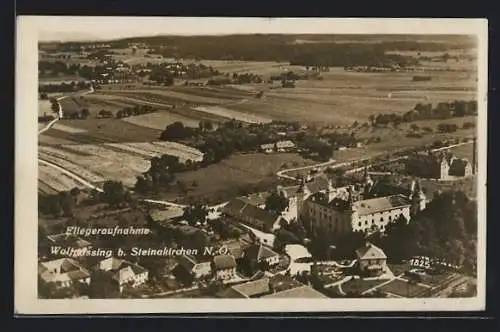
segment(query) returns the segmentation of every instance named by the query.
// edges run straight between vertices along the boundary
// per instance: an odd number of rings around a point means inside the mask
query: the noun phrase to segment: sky
[[[407,34],[454,34],[469,33],[477,30],[478,25],[484,24],[480,19],[402,19],[318,18],[232,18],[210,17],[120,17],[58,16],[25,16],[20,19],[26,19],[31,24],[36,25],[40,41],[105,40],[139,36],[164,35],[204,35],[266,33],[323,34],[348,34],[373,33],[390,34],[394,33]]]

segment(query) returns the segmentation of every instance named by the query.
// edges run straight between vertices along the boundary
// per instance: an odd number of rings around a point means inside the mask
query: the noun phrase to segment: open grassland
[[[45,132],[40,139],[40,144],[62,144],[70,142],[77,143],[109,143],[134,142],[155,141],[159,139],[161,131],[136,125],[128,122],[112,118],[99,119],[93,118],[89,118],[85,120],[73,119],[62,119],[57,123],[65,126],[82,130],[86,132],[74,133],[70,133],[52,128]]]
[[[68,176],[51,167],[41,163],[38,163],[38,187],[40,192],[47,194],[53,194],[62,191],[66,191],[76,187],[82,188],[81,184],[80,184]]]
[[[172,191],[163,195],[168,199],[177,199],[186,202],[192,199],[207,199],[215,203],[223,201],[240,194],[239,189],[246,187],[258,185],[260,190],[264,190],[274,188],[278,183],[276,172],[283,168],[292,167],[297,167],[314,164],[312,161],[304,159],[298,155],[293,153],[288,153],[268,155],[261,153],[252,153],[248,154],[240,154],[234,155],[220,162],[198,170],[179,173],[176,176],[176,180],[183,182],[189,189],[189,193],[185,195],[172,189]],[[194,187],[191,186],[194,181],[198,184]]]

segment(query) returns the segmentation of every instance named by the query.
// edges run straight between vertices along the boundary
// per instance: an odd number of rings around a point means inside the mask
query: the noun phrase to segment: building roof
[[[55,260],[39,263],[38,268],[38,272],[42,279],[48,282],[58,282],[67,281],[78,280],[90,277],[90,273],[76,261],[72,259],[68,258],[61,258]],[[57,272],[55,273],[53,272],[54,268]]]
[[[259,244],[255,244],[248,247],[245,251],[245,257],[247,257],[250,259],[258,261],[258,262],[265,259],[279,255],[279,254],[274,251],[270,248],[261,243]]]
[[[412,205],[408,198],[402,195],[391,195],[393,196],[380,197],[364,200],[358,201],[353,203],[353,207],[357,210],[359,215],[361,216],[389,210],[400,207],[408,206]]]
[[[265,294],[270,292],[269,281],[268,277],[244,283],[232,286],[231,288],[242,295],[247,298],[255,297],[256,296]]]
[[[297,196],[298,192],[300,191],[301,187],[300,185],[294,185],[296,186],[282,187],[278,189],[288,198]]]
[[[50,241],[57,244],[65,246],[70,246],[80,248],[86,247],[91,245],[91,243],[77,236],[73,235],[69,235],[65,233],[62,233],[58,234],[48,235],[47,238]]]
[[[358,259],[386,259],[387,257],[382,249],[376,246],[371,243],[366,243],[363,247],[356,250],[356,255]]]
[[[123,259],[115,258],[116,257],[111,257],[101,261],[101,263],[111,260],[111,267],[110,271],[113,273],[113,279],[121,283],[127,279],[131,276],[143,273],[147,271],[145,268],[137,264],[132,263]]]
[[[261,205],[265,205],[266,201],[266,198],[270,195],[267,193],[254,193],[256,194],[251,194],[246,196],[238,197],[238,199],[244,202],[257,207]]]
[[[305,183],[305,185],[310,192],[312,193],[316,193],[321,191],[326,190],[330,187],[330,183],[327,178],[326,178],[322,176],[318,176],[320,177],[316,177],[310,182]]]
[[[277,292],[275,293],[263,296],[263,298],[329,298],[321,293],[308,286],[304,285],[303,286],[286,290],[281,292]]]
[[[264,223],[267,227],[272,227],[276,221],[280,216],[276,214],[245,202],[237,198],[230,201],[223,209],[223,213],[227,214],[233,217],[241,217],[246,216],[260,221]]]
[[[276,144],[270,143],[268,144],[263,144],[259,147],[261,147],[261,149],[265,150],[270,149],[274,149],[275,145]]]
[[[231,255],[217,255],[213,257],[214,264],[216,269],[221,270],[227,269],[231,269],[236,267],[236,263],[235,258]]]
[[[239,259],[243,257],[244,251],[242,243],[238,240],[234,240],[236,241],[231,241],[224,244],[224,246],[228,249],[230,254],[236,258],[234,259]]]
[[[461,159],[455,158],[452,162],[450,166],[449,173],[451,175],[456,175],[460,176],[464,175],[466,167],[471,164],[470,163],[467,159]]]
[[[276,147],[279,149],[280,148],[291,148],[295,147],[295,145],[292,141],[288,140],[284,140],[286,141],[280,141],[276,143]]]

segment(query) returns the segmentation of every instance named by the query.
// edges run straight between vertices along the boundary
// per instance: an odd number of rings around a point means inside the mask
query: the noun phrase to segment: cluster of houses
[[[122,292],[125,286],[137,287],[147,282],[149,278],[149,271],[138,264],[130,262],[126,260],[115,257],[104,257],[95,264],[90,267],[85,267],[85,256],[81,255],[73,258],[67,257],[52,259],[42,259],[38,264],[38,275],[43,282],[62,288],[69,287],[78,283],[90,284],[92,280],[93,271],[102,271],[116,287],[116,290]],[[66,235],[65,233],[48,236],[50,242],[61,246],[66,245],[70,248],[84,249],[85,248],[91,248],[92,244],[74,235]]]
[[[291,152],[296,151],[296,147],[295,143],[289,140],[282,140],[284,141],[280,141],[272,143],[262,144],[260,147],[261,151],[265,153],[284,152]]]

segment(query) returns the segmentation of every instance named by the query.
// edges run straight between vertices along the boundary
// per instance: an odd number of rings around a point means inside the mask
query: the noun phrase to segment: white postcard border
[[[107,300],[87,299],[46,300],[37,298],[37,233],[38,229],[37,200],[38,167],[37,162],[37,122],[35,114],[37,109],[37,94],[38,32],[58,20],[63,25],[73,21],[74,26],[90,24],[97,18],[89,17],[20,16],[17,22],[16,72],[15,175],[15,314],[101,314],[124,313],[205,313],[276,312],[345,312],[368,311],[476,311],[485,309],[486,261],[486,226],[487,88],[487,47],[488,40],[487,19],[356,19],[352,18],[334,19],[313,18],[295,19],[276,19],[270,20],[255,18],[252,25],[249,18],[214,18],[206,20],[210,31],[218,24],[225,31],[232,31],[227,26],[238,21],[248,22],[246,33],[255,33],[255,27],[263,26],[262,33],[315,33],[426,34],[468,34],[478,36],[478,185],[478,293],[476,298],[374,299],[163,299],[111,299]],[[142,21],[185,20],[193,22],[193,18],[108,18],[98,17],[100,21],[138,20]],[[200,27],[203,19],[194,17]]]

